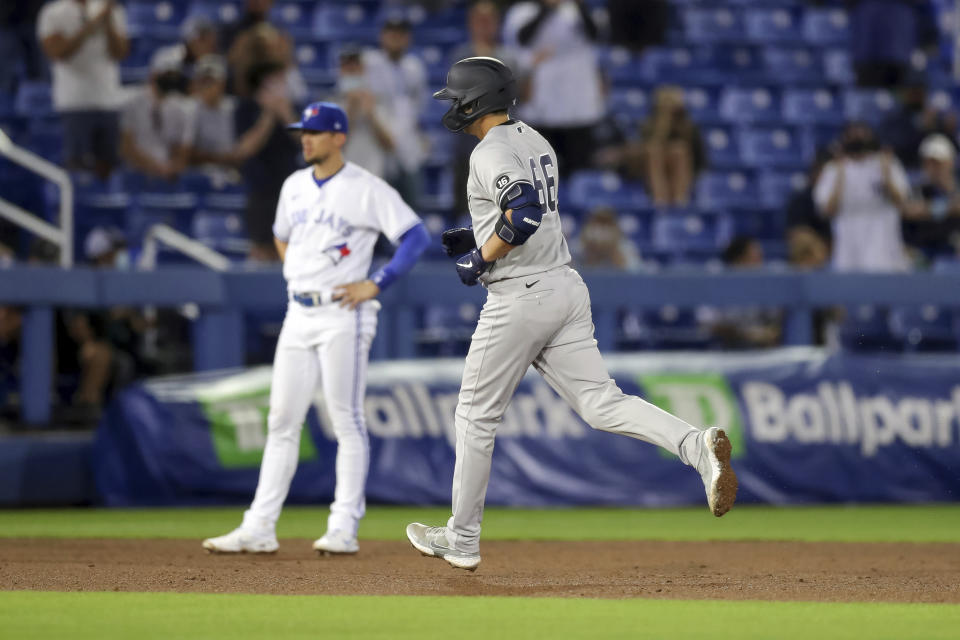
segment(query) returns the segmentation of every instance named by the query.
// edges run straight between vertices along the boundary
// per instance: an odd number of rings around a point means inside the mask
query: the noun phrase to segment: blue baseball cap
[[[301,122],[289,124],[286,128],[290,130],[301,130],[321,132],[327,131],[343,133],[348,133],[348,121],[346,113],[339,105],[329,102],[316,102],[309,105],[303,110]]]

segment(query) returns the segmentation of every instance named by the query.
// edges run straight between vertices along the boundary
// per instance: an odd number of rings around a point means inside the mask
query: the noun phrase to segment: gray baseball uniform
[[[479,247],[491,236],[500,213],[499,196],[517,180],[531,181],[538,190],[544,213],[540,227],[527,241],[496,262],[481,279],[488,292],[466,360],[455,420],[457,434],[456,463],[452,494],[452,515],[447,526],[448,543],[463,552],[478,553],[482,517],[496,429],[523,375],[531,363],[555,391],[593,428],[618,433],[653,443],[679,456],[684,463],[694,466],[700,455],[700,430],[637,397],[624,394],[609,375],[594,338],[589,293],[580,275],[566,264],[571,260],[558,215],[556,154],[544,137],[523,122],[509,121],[490,130],[471,155],[468,198],[476,241]]]

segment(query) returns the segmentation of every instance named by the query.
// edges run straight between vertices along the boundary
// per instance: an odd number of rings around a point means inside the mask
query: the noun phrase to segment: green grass
[[[547,599],[438,597],[434,598],[389,597],[286,596],[102,593],[9,592],[0,595],[0,626],[4,637],[22,640],[57,638],[83,639],[134,638],[141,640],[180,638],[202,638],[234,640],[273,638],[294,639],[339,638],[363,639],[496,638],[637,638],[784,639],[851,639],[955,638],[960,624],[960,606],[904,604],[846,604],[797,602]]]
[[[960,542],[960,505],[923,506],[793,507],[740,506],[719,520],[710,515],[707,509],[602,509],[522,510],[494,508],[486,509],[483,540],[531,539],[550,540],[759,540]],[[204,538],[228,531],[239,523],[243,508],[133,509],[0,510],[0,537]],[[415,507],[372,507],[361,525],[361,538],[402,540],[406,523],[416,521],[439,525],[445,522],[450,512],[445,508]],[[292,507],[284,510],[277,531],[281,538],[317,538],[326,526],[326,508]]]

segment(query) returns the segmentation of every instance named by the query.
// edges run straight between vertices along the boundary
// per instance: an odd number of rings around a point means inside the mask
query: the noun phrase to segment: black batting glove
[[[476,248],[476,243],[472,228],[454,228],[446,230],[442,234],[442,245],[447,255],[451,258],[464,255]]]

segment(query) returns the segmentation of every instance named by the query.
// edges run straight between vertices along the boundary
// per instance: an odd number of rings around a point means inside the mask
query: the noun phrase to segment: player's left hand
[[[484,260],[479,249],[475,248],[472,251],[462,256],[457,260],[456,265],[457,272],[464,285],[471,286],[475,286],[478,282],[479,278],[488,268],[490,264]]]
[[[355,282],[335,287],[332,299],[343,307],[354,309],[361,303],[374,298],[379,294],[380,288],[372,281],[368,279],[361,281]]]

